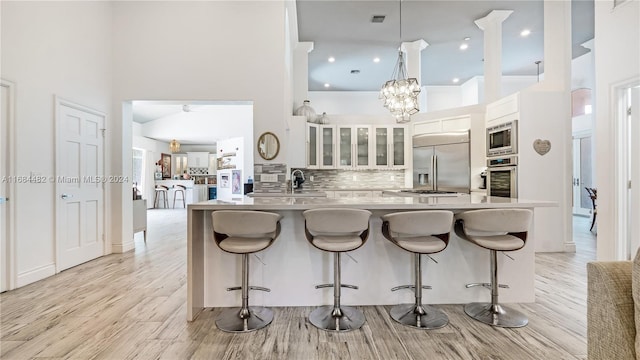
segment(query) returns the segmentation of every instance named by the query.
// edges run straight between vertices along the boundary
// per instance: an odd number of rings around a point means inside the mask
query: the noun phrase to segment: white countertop
[[[559,203],[552,201],[530,200],[499,197],[490,197],[478,194],[469,194],[471,195],[449,196],[405,197],[344,198],[317,198],[295,197],[244,197],[232,200],[210,200],[194,204],[188,205],[189,210],[222,210],[226,209],[265,210],[303,210],[315,208],[338,207],[352,207],[373,210],[388,210],[407,209],[411,210],[424,209],[472,209],[505,208],[557,207]]]

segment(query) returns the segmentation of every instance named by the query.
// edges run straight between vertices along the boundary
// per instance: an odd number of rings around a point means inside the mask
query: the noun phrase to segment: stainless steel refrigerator
[[[413,185],[414,189],[453,191],[464,193],[470,193],[470,158],[469,131],[455,132],[417,135],[413,137]]]

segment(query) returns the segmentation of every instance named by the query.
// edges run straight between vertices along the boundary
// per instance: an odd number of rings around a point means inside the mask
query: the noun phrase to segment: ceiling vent
[[[373,15],[372,19],[371,20],[372,23],[382,23],[385,19],[386,16],[384,15]]]

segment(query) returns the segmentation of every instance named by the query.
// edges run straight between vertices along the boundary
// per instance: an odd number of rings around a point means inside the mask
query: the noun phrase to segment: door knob
[[[62,199],[68,199],[73,197],[73,195],[63,194],[61,196]]]

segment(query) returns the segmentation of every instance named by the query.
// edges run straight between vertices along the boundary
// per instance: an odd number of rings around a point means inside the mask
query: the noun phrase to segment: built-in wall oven
[[[487,148],[487,157],[491,157],[508,155],[517,154],[518,150],[517,145],[517,121],[513,119],[513,121],[487,128],[486,146]]]
[[[487,195],[492,196],[515,198],[518,196],[517,185],[517,156],[508,156],[506,157],[487,159]]]

